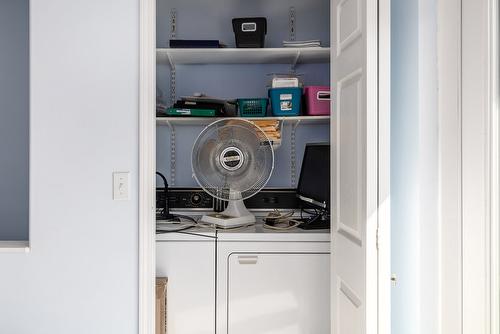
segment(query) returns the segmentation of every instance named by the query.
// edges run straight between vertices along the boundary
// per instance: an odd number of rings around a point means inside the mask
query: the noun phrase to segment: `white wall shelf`
[[[217,120],[222,119],[241,119],[241,117],[156,117],[156,123],[158,126],[181,125],[207,125]],[[330,120],[330,116],[291,116],[287,117],[260,117],[242,118],[250,121],[261,120],[277,120],[284,121],[284,123],[290,122],[304,124],[329,124]]]
[[[218,48],[194,49],[157,48],[157,63],[166,63],[172,66],[178,65],[213,64],[289,64],[293,66],[298,64],[315,63],[330,63],[330,47],[318,47],[316,48]]]

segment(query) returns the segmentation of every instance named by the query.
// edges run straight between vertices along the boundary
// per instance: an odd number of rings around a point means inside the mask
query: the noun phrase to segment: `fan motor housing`
[[[226,226],[236,226],[244,221],[248,222],[253,219],[242,203],[238,202],[254,195],[267,184],[274,168],[274,152],[269,139],[260,127],[250,121],[243,119],[235,119],[225,118],[213,122],[201,131],[193,145],[191,161],[193,176],[198,184],[210,195],[220,200],[230,202],[227,211],[229,216],[234,216],[234,219],[222,222],[219,219],[217,223]]]
[[[223,168],[229,171],[235,171],[239,169],[243,165],[245,158],[243,152],[238,148],[234,146],[231,146],[226,148],[220,153],[219,158],[220,163]]]

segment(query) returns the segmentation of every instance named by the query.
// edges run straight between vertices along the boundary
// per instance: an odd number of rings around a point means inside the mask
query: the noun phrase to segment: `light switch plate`
[[[129,172],[114,172],[113,175],[113,200],[129,200]]]

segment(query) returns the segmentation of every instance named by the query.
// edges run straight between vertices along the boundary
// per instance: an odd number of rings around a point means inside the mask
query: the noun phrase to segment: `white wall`
[[[439,318],[438,309],[439,269],[438,265],[439,247],[438,200],[438,165],[437,58],[437,0],[392,0],[392,31],[391,124],[391,206],[392,210],[391,229],[392,272],[397,276],[397,283],[392,290],[392,333],[403,334],[438,333]]]
[[[30,238],[32,249],[30,254],[0,253],[0,333],[89,334],[136,333],[138,326],[138,215],[137,194],[138,156],[138,105],[139,5],[137,0],[31,0],[31,207]],[[131,201],[112,202],[112,170],[131,171]]]

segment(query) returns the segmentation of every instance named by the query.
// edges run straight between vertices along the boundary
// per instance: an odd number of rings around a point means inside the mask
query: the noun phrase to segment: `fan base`
[[[239,227],[252,224],[256,222],[254,215],[247,215],[239,217],[230,216],[223,213],[216,213],[208,215],[204,215],[201,220],[203,222],[216,225],[217,227],[226,228],[230,228]]]

